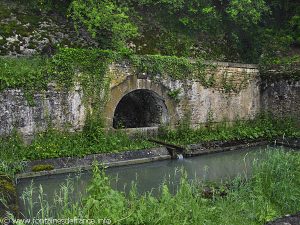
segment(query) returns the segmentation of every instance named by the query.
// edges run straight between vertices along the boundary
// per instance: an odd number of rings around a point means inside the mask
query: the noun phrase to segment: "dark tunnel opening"
[[[131,128],[150,127],[154,127],[158,126],[162,123],[166,123],[168,121],[168,117],[167,108],[162,97],[161,97],[156,93],[152,91],[143,89],[139,89],[131,92],[125,95],[120,101],[117,106],[115,110],[113,122],[113,128]]]

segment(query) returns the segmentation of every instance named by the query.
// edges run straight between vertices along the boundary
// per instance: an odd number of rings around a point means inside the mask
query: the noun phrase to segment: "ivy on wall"
[[[95,90],[99,87],[103,87],[104,78],[110,63],[127,60],[135,69],[137,73],[144,73],[150,76],[170,77],[176,80],[182,80],[191,79],[200,81],[206,87],[215,87],[215,79],[214,74],[217,70],[217,66],[212,64],[207,64],[201,59],[192,60],[182,57],[154,55],[138,55],[123,53],[107,50],[89,49],[91,50],[83,49],[63,48],[51,58],[42,58],[38,57],[32,58],[8,58],[6,57],[0,58],[0,90],[11,88],[21,88],[25,90],[36,91],[47,88],[48,82],[55,82],[60,87],[70,88],[77,82],[86,89],[88,95],[94,95],[90,92]]]
[[[47,90],[49,82],[55,83],[55,87],[62,90],[71,90],[77,84],[81,86],[84,93],[84,103],[89,111],[88,115],[92,115],[88,120],[92,121],[92,124],[101,122],[99,120],[102,109],[105,104],[105,97],[110,85],[109,77],[106,75],[110,64],[114,62],[128,61],[137,73],[144,73],[154,78],[159,77],[170,77],[176,80],[184,80],[191,79],[200,81],[206,87],[215,87],[216,85],[214,74],[217,68],[215,65],[206,63],[200,59],[193,61],[187,58],[171,56],[149,55],[143,55],[143,56],[106,50],[92,49],[82,49],[64,48],[52,57],[48,58],[34,57],[36,58],[0,58],[0,91],[9,88],[18,88],[23,90],[27,99],[33,104],[33,94],[42,90]],[[241,90],[232,85],[228,85],[225,81],[222,88],[228,92],[237,92]]]
[[[169,76],[174,79],[178,80],[193,79],[203,80],[204,77],[208,69],[215,67],[212,65],[206,65],[203,60],[199,59],[193,61],[187,58],[181,57],[172,56],[150,55],[142,55],[144,56],[137,55],[133,55],[129,58],[132,64],[137,70],[137,72],[144,73],[155,76],[160,75],[165,76]]]
[[[122,58],[121,54],[111,51],[92,49],[94,50],[76,49],[71,49],[61,49],[59,53],[53,56],[49,64],[47,72],[51,80],[56,81],[58,87],[70,89],[76,84],[78,84],[82,87],[84,95],[83,101],[88,111],[87,114],[86,128],[91,129],[100,125],[102,125],[101,116],[102,111],[106,98],[110,82],[106,75],[110,64],[121,59]]]
[[[0,57],[0,91],[9,88],[21,88],[27,90],[38,90],[46,88],[48,80],[47,76],[46,71],[47,60],[42,58],[16,58]]]
[[[278,57],[262,59],[260,63],[260,73],[262,77],[262,78],[267,79],[271,79],[271,80],[283,78],[288,78],[296,81],[300,80],[300,58],[299,54],[294,56],[288,57],[282,57],[278,58]]]
[[[101,123],[99,120],[101,112],[105,99],[105,93],[108,87],[109,81],[105,77],[109,64],[119,59],[121,54],[115,52],[102,50],[90,50],[66,48],[61,50],[51,58],[43,58],[39,57],[31,58],[0,58],[0,91],[8,88],[19,89],[23,90],[26,98],[32,106],[34,103],[33,94],[47,89],[49,83],[54,83],[56,88],[58,89],[67,91],[72,89],[76,83],[80,85],[84,93],[84,103],[87,107],[89,117],[87,122],[93,122],[90,124]]]

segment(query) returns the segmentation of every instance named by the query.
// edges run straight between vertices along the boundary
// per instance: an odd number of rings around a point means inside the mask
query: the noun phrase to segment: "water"
[[[159,194],[159,188],[163,182],[167,183],[173,193],[176,191],[180,178],[180,167],[185,170],[189,179],[193,180],[214,181],[218,182],[222,180],[231,179],[239,175],[243,176],[247,176],[251,175],[253,161],[257,159],[262,161],[265,157],[267,147],[258,147],[249,149],[218,153],[177,160],[167,160],[134,165],[110,168],[106,169],[106,173],[111,179],[112,188],[128,193],[132,183],[136,183],[136,187],[139,193],[144,193],[151,190],[154,195]],[[40,177],[29,179],[22,179],[18,181],[17,188],[20,197],[25,189],[32,185],[34,189],[33,196],[33,201],[38,201],[38,187],[42,185],[45,199],[51,201],[55,192],[59,190],[61,185],[66,183],[66,179],[70,179],[74,184],[73,198],[75,200],[80,197],[84,193],[91,178],[91,172],[87,172],[79,173],[64,174]],[[20,199],[20,208],[22,212],[26,211],[26,206]]]
[[[177,159],[179,160],[183,160],[183,155],[182,154],[178,154]]]

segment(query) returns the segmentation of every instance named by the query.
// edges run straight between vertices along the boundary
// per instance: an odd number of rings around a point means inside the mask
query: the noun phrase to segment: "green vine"
[[[236,85],[234,84],[232,79],[230,79],[227,72],[224,72],[222,75],[222,80],[223,88],[225,93],[230,93],[232,91],[237,92],[236,87]]]
[[[285,78],[291,79],[296,81],[300,80],[300,58],[299,54],[294,56],[277,58],[279,57],[266,57],[261,60],[259,65],[262,78],[267,79],[276,80],[274,79]]]
[[[16,89],[20,88],[28,92],[33,92],[39,90],[46,89],[49,79],[47,76],[47,59],[43,58],[14,58],[0,57],[0,91],[10,88],[14,88]]]
[[[169,97],[170,97],[176,101],[174,102],[178,102],[176,103],[180,102],[180,98],[181,88],[176,89],[172,90],[171,90],[167,93]]]
[[[106,98],[107,91],[109,86],[109,81],[106,75],[110,64],[122,58],[120,54],[112,51],[96,50],[70,49],[63,49],[52,58],[48,73],[52,78],[51,80],[57,81],[58,86],[62,85],[70,89],[74,84],[78,84],[82,87],[84,95],[84,102],[88,111],[87,115],[88,115],[86,123],[90,130],[94,125],[99,126],[103,122],[98,118],[102,118],[101,114]]]
[[[245,87],[245,83],[251,77],[243,75],[242,84],[239,85],[234,83],[231,79],[228,78],[226,71],[223,72],[221,81],[218,83],[216,79],[215,75],[218,71],[217,65],[212,63],[207,63],[201,59],[194,60],[194,61],[187,58],[171,56],[149,55],[140,56],[136,55],[130,55],[130,61],[132,65],[136,70],[137,74],[143,74],[154,77],[152,78],[160,77],[164,78],[169,77],[173,78],[175,80],[189,80],[187,79],[198,81],[206,88],[213,88],[215,87],[223,89],[225,93],[235,92],[238,93],[241,89]]]
[[[180,80],[193,79],[203,82],[205,86],[209,83],[213,83],[212,80],[208,81],[206,75],[208,70],[212,70],[215,66],[211,64],[206,64],[202,59],[198,59],[194,61],[190,59],[182,57],[171,56],[151,55],[142,55],[144,56],[136,55],[131,55],[130,60],[132,64],[136,69],[137,73],[144,73],[148,75],[165,77],[168,76],[176,80]]]
[[[110,82],[107,72],[110,64],[127,60],[133,67],[137,73],[147,74],[153,78],[160,77],[170,77],[176,80],[184,80],[191,79],[200,81],[206,87],[214,87],[218,85],[214,75],[218,69],[216,65],[206,63],[200,59],[193,61],[187,58],[171,56],[147,55],[143,56],[116,52],[108,50],[90,49],[81,49],[65,48],[60,50],[51,58],[44,58],[40,57],[32,58],[0,58],[0,91],[11,88],[16,89],[22,89],[27,100],[32,104],[34,103],[34,93],[40,92],[48,89],[49,83],[53,83],[57,89],[69,91],[76,85],[80,85],[84,94],[84,102],[88,111],[87,124],[95,124],[100,125],[101,113],[106,100],[106,94],[109,90]],[[226,79],[221,83],[226,92],[237,91],[235,87],[229,84]],[[177,99],[179,92],[173,90],[168,94]]]

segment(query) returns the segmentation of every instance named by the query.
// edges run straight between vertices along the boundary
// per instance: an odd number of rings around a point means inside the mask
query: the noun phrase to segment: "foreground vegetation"
[[[65,131],[59,131],[50,129],[37,135],[30,145],[26,145],[17,133],[5,138],[1,138],[0,150],[1,154],[0,161],[0,173],[4,173],[13,175],[22,169],[26,161],[44,159],[64,157],[79,157],[91,154],[113,152],[151,148],[157,146],[153,143],[148,141],[142,136],[133,138],[128,136],[124,131],[104,131],[102,127],[91,127],[86,127],[82,132],[72,133]],[[166,142],[181,145],[185,145],[210,141],[229,141],[250,140],[265,139],[269,140],[286,137],[300,137],[300,130],[295,121],[291,119],[275,119],[267,115],[263,115],[253,120],[247,121],[239,121],[229,125],[223,123],[216,125],[208,122],[206,126],[196,129],[192,129],[188,122],[181,123],[179,127],[174,130],[162,127],[157,138]]]
[[[89,154],[104,153],[110,152],[114,153],[122,151],[131,150],[144,149],[157,146],[156,145],[141,138],[131,138],[124,132],[119,131],[111,132],[106,132],[101,128],[75,133],[63,132],[55,130],[49,130],[38,135],[29,146],[25,144],[18,134],[15,134],[10,137],[0,139],[0,150],[1,154],[0,161],[0,173],[3,173],[11,175],[21,170],[25,163],[20,163],[23,161],[64,157],[81,157]]]
[[[216,190],[210,198],[206,198],[202,191],[205,184],[198,182],[189,182],[184,174],[178,191],[175,195],[171,195],[167,185],[162,185],[161,190],[161,196],[155,198],[150,192],[143,195],[139,195],[134,187],[128,196],[121,192],[111,189],[109,182],[109,178],[96,166],[94,167],[93,178],[87,190],[86,195],[77,202],[70,201],[74,186],[69,182],[62,186],[60,190],[55,197],[53,205],[45,201],[43,192],[41,186],[39,190],[39,202],[33,203],[41,209],[37,214],[32,214],[32,188],[25,191],[22,197],[23,201],[29,206],[26,209],[32,218],[81,218],[98,220],[107,218],[111,220],[113,224],[194,224],[201,224],[214,225],[218,224],[231,225],[256,225],[263,224],[268,221],[287,214],[292,214],[300,210],[300,157],[299,153],[273,149],[268,151],[266,160],[254,163],[254,171],[252,176],[244,178],[238,177],[222,188],[226,191],[226,195],[220,196]],[[63,210],[59,210],[53,211],[58,208]]]

